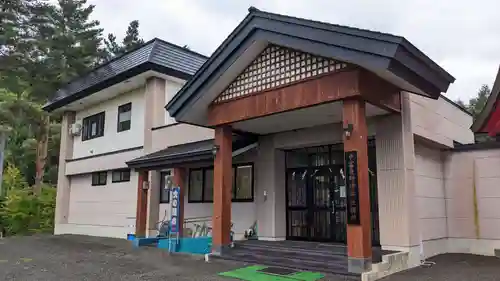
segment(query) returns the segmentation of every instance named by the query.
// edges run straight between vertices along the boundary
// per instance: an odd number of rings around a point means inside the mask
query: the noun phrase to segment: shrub
[[[45,233],[53,231],[54,223],[56,193],[56,189],[49,185],[43,186],[40,196],[36,196],[31,189],[27,185],[18,169],[14,167],[7,167],[3,182],[6,192],[6,196],[0,200],[0,228],[3,228],[6,235],[27,235],[35,233]]]

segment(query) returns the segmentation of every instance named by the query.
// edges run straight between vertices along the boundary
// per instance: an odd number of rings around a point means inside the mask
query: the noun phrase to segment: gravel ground
[[[242,263],[218,260],[207,263],[199,257],[188,255],[170,255],[164,251],[154,248],[147,248],[133,249],[127,240],[68,235],[66,236],[49,236],[15,237],[0,240],[0,280],[30,281],[83,280],[119,280],[123,281],[136,280],[162,280],[189,281],[214,280],[226,281],[233,280],[217,276],[217,273],[227,271],[246,266]],[[329,276],[323,280],[342,281],[346,278]]]
[[[126,240],[67,235],[69,236],[49,236],[17,237],[0,240],[0,280],[31,281],[82,280],[160,280],[191,281],[212,280],[216,281],[231,280],[217,276],[218,272],[228,271],[247,265],[243,263],[216,260],[206,264],[200,257],[188,255],[169,255],[164,251],[153,248],[134,249]],[[432,259],[437,264],[429,268],[416,268],[387,277],[382,281],[420,281],[433,280],[468,281],[485,281],[500,280],[500,259],[492,257],[485,257],[461,254],[449,254],[438,256]],[[322,280],[329,281],[344,281],[346,277],[327,276]]]
[[[396,274],[395,274],[380,280],[384,281],[449,281],[500,281],[500,259],[495,257],[480,256],[464,254],[446,254],[442,255],[439,255],[428,260],[437,263],[430,267],[422,267],[409,270]]]

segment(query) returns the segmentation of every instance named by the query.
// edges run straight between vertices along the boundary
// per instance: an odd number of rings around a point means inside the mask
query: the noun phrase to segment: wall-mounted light
[[[348,124],[344,124],[343,130],[344,132],[344,134],[346,138],[350,138],[350,137],[352,134],[353,128],[353,124],[349,123]]]
[[[220,145],[214,145],[212,148],[212,153],[214,157],[217,155],[217,151],[218,152],[220,147],[218,146]]]

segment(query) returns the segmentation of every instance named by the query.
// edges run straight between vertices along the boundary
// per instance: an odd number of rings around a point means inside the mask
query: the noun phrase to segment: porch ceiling
[[[207,106],[270,44],[280,46],[358,66],[375,74],[400,89],[437,99],[441,92],[445,92],[454,78],[404,38],[399,36],[302,19],[264,12],[251,8],[249,14],[228,37],[194,76],[169,103],[166,107],[170,114],[179,121],[207,126]]]
[[[267,134],[287,131],[334,123],[338,123],[342,122],[342,102],[333,102],[302,109],[285,112],[254,119],[233,123],[232,127],[239,130],[257,134]],[[366,105],[366,116],[369,117],[388,114],[390,112],[368,103]]]

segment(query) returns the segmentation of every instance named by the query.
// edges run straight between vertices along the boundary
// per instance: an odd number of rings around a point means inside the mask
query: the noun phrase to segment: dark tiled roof
[[[262,41],[336,59],[354,64],[376,73],[383,73],[387,79],[399,84],[403,90],[414,92],[437,99],[441,92],[445,92],[455,79],[441,67],[403,37],[394,35],[315,21],[266,12],[251,7],[247,16],[233,31],[216,50],[209,59],[170,101],[166,108],[173,117],[181,117],[198,99],[223,72],[230,67],[247,48],[256,41]]]
[[[154,70],[183,79],[189,79],[204,63],[208,59],[205,56],[187,49],[156,38],[145,43],[141,46],[109,61],[97,67],[89,73],[70,82],[56,92],[54,99],[44,106],[45,110],[50,111],[75,101],[112,85],[120,82],[148,70]]]
[[[499,149],[500,149],[500,141],[486,141],[486,142],[467,144],[461,144],[457,145],[453,148],[449,149],[447,149],[447,151],[460,152],[464,152],[478,150]]]
[[[183,164],[203,161],[212,160],[213,158],[212,150],[214,145],[214,139],[207,140],[172,146],[162,150],[131,160],[126,163],[129,167],[140,169],[151,169],[160,167],[165,168],[173,167],[177,164]],[[254,138],[245,137],[241,138],[233,137],[233,152],[248,146],[258,141]]]

